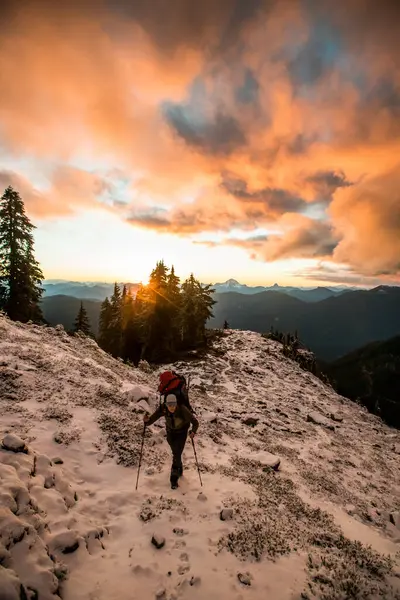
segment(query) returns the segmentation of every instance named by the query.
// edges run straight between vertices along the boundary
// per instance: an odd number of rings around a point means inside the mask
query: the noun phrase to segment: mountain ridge
[[[90,339],[67,335],[63,329],[13,323],[0,315],[0,406],[3,417],[0,423],[0,494],[5,504],[0,513],[0,539],[6,542],[0,573],[2,587],[48,600],[88,600],[96,595],[97,600],[129,597],[133,587],[141,599],[226,600],[250,593],[255,600],[279,600],[339,598],[354,580],[353,600],[377,597],[398,600],[400,591],[399,454],[400,435],[356,404],[342,397],[281,353],[281,345],[252,332],[225,331],[215,342],[214,353],[189,365],[182,362],[155,367],[131,368],[108,356]],[[201,424],[196,444],[203,484],[201,488],[191,445],[184,452],[185,471],[178,490],[169,489],[170,455],[162,422],[146,430],[138,491],[134,491],[143,430],[142,415],[158,406],[157,386],[159,370],[172,367],[191,376],[191,400]],[[151,542],[154,537],[163,547],[157,550]],[[225,508],[229,517],[223,522],[220,511]]]

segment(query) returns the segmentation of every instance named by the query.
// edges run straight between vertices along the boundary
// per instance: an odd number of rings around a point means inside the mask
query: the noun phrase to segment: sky
[[[47,0],[6,0],[0,7],[0,191],[11,185],[20,192],[35,230],[35,252],[47,279],[145,281],[158,259],[172,265],[183,279],[192,272],[203,282],[223,281],[231,277],[250,285],[348,284],[369,286],[400,283],[400,2],[367,0],[192,0],[86,0],[57,3]]]

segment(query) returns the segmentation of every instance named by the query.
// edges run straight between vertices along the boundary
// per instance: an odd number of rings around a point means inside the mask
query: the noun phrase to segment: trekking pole
[[[144,442],[146,426],[146,423],[144,423],[142,438],[141,446],[139,463],[138,468],[137,479],[136,484],[136,488],[135,488],[137,491],[138,485],[139,477],[142,459]]]
[[[197,455],[195,447],[194,440],[195,439],[191,438],[193,448],[195,457],[195,460],[198,472],[201,485],[202,486],[203,486],[201,476],[198,462]]]

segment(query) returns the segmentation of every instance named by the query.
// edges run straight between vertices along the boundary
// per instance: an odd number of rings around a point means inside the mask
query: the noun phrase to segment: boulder
[[[224,508],[226,509],[222,509],[220,513],[220,519],[223,521],[231,520],[233,517],[234,512],[233,509],[229,508]]]
[[[246,415],[242,418],[242,422],[246,425],[250,426],[254,426],[258,424],[259,420],[260,420],[258,416],[254,415]]]
[[[321,414],[315,411],[313,411],[307,414],[307,421],[316,424],[320,425],[330,430],[335,431],[335,426],[329,422],[327,418]]]
[[[275,470],[278,470],[281,461],[279,457],[268,452],[264,451],[260,451],[258,452],[249,454],[248,457],[251,460],[255,461],[260,462],[263,466],[271,468]]]
[[[394,525],[399,529],[400,529],[400,511],[396,511],[391,513],[390,514],[390,522]]]
[[[248,573],[238,573],[238,576],[237,574],[238,579],[242,584],[247,586],[251,586],[251,582],[252,578],[250,574]]]
[[[335,421],[340,423],[343,422],[343,416],[340,415],[340,414],[333,412],[331,413],[330,414],[330,418]]]
[[[138,401],[136,405],[136,408],[141,410],[149,414],[153,413],[152,412],[152,411],[147,401],[148,400],[142,399]]]
[[[209,412],[207,412],[203,414],[201,418],[203,422],[208,423],[217,423],[218,419],[218,415],[215,413]]]
[[[50,537],[48,544],[51,552],[60,552],[64,554],[72,553],[78,549],[79,545],[79,538],[77,532],[70,530],[66,530],[55,534]]]
[[[14,434],[10,433],[5,435],[2,441],[2,445],[5,450],[16,452],[22,452],[27,453],[28,451],[27,447],[24,441],[20,438]]]
[[[166,541],[164,537],[160,535],[156,534],[153,534],[151,542],[157,549],[160,549],[164,547]]]

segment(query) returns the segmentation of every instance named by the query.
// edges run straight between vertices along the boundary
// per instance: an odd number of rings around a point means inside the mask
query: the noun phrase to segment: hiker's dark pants
[[[172,431],[167,431],[167,441],[170,446],[172,451],[173,459],[171,471],[171,479],[177,479],[182,473],[183,466],[182,463],[182,455],[187,438],[188,432],[188,428],[183,428],[185,429]]]

